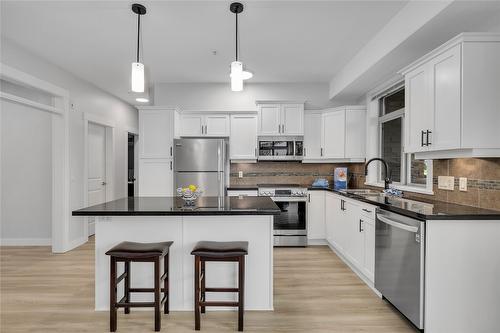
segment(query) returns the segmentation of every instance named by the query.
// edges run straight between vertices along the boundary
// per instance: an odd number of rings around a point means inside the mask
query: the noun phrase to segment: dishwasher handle
[[[414,226],[412,226],[396,221],[380,215],[377,215],[377,219],[384,223],[388,224],[394,227],[408,231],[413,233],[417,233],[419,229],[418,227]]]

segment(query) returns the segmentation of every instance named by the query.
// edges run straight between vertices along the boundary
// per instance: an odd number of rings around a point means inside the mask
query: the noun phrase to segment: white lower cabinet
[[[312,241],[317,240],[323,240],[326,238],[325,217],[325,191],[309,191],[307,205],[306,209],[307,213],[307,236],[308,240]]]
[[[373,283],[374,279],[375,234],[375,230],[374,217],[375,207],[355,200],[349,199],[334,193],[326,191],[325,196],[325,220],[326,238],[330,246],[332,247],[353,267],[366,278]]]

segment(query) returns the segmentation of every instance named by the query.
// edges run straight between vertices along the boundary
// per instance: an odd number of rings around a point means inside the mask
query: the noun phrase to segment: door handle
[[[364,221],[361,219],[359,221],[359,232],[363,232],[364,231],[363,226]]]
[[[320,155],[322,158],[323,154],[323,148],[320,148]]]
[[[417,233],[418,231],[418,227],[413,226],[409,225],[399,222],[395,221],[383,216],[379,215],[377,215],[377,219],[382,222],[397,228],[400,229],[402,229],[410,232]]]
[[[426,132],[426,146],[432,145],[431,144],[431,143],[429,139],[429,134],[432,134],[432,131],[428,130]]]
[[[308,196],[308,201],[310,204],[311,201],[310,200],[311,198],[309,193]]]
[[[102,184],[100,185],[103,185],[104,186],[108,184],[104,181],[100,183]]]
[[[422,130],[421,133],[421,147],[425,146],[424,141],[424,136],[426,132]]]
[[[172,170],[172,161],[170,161],[170,170]]]

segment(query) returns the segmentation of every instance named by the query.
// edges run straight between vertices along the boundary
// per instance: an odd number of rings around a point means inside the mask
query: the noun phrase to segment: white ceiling
[[[240,15],[240,58],[255,75],[251,82],[328,82],[357,52],[368,41],[405,5],[406,1],[276,1],[245,1],[245,11]],[[1,1],[1,34],[28,50],[89,81],[124,100],[133,101],[129,92],[130,66],[135,57],[137,17],[130,11],[131,1]],[[150,83],[167,82],[228,82],[229,62],[234,59],[234,15],[228,9],[231,1],[141,1],[148,9],[147,15],[141,20],[143,40],[143,60],[150,73]]]

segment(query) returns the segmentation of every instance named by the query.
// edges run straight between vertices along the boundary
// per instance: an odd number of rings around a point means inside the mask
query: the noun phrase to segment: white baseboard
[[[310,244],[310,246],[327,245],[328,245],[328,242],[324,239],[308,239],[308,247]]]
[[[51,246],[52,242],[51,238],[3,238],[1,239],[0,240],[0,245],[3,246]]]

